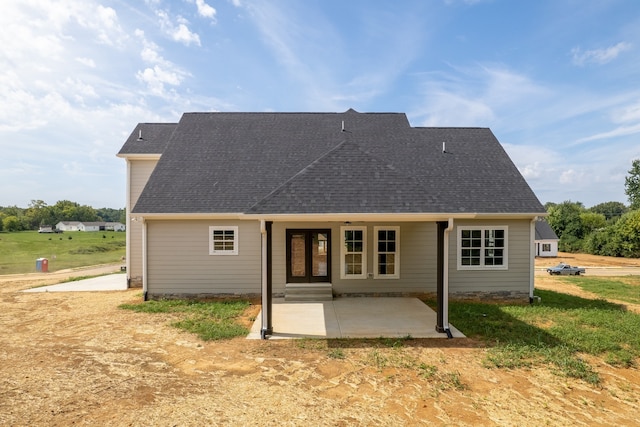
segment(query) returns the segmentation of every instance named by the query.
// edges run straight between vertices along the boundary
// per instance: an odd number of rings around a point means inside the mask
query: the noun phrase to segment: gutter
[[[175,213],[133,212],[132,215],[143,216],[149,219],[176,220],[201,219],[205,220],[223,219],[255,221],[296,222],[344,222],[348,221],[385,222],[434,222],[455,219],[499,220],[520,219],[529,219],[534,216],[542,216],[546,214],[533,212],[529,213],[506,214],[494,213],[403,213],[307,213],[281,214],[257,214],[238,212],[212,213]]]

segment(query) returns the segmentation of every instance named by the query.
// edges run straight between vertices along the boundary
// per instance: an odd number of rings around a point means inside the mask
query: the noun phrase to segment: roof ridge
[[[348,110],[343,112],[333,111],[327,111],[323,112],[313,111],[306,112],[302,111],[285,111],[281,112],[271,111],[212,111],[208,112],[198,111],[186,112],[182,115],[212,115],[216,114],[235,115],[247,115],[251,114],[264,115],[331,115],[329,114],[338,115],[352,114],[373,115],[406,115],[406,113],[389,111],[390,112],[360,112],[351,108]]]

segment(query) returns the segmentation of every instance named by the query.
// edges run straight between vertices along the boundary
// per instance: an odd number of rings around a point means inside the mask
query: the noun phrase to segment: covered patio
[[[273,333],[269,335],[271,339],[311,338],[378,338],[382,337],[447,338],[447,334],[436,332],[437,313],[417,298],[391,297],[346,297],[324,302],[285,302],[284,299],[274,298],[272,306],[273,326]],[[247,339],[261,339],[262,312],[255,321]],[[455,338],[465,338],[463,334],[453,326],[449,324],[451,335]]]

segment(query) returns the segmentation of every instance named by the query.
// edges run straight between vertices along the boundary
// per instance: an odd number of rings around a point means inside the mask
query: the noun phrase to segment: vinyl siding
[[[160,221],[147,221],[148,289],[149,294],[257,294],[261,292],[261,236],[258,221]],[[528,293],[530,272],[530,222],[526,220],[510,221],[457,221],[449,237],[449,289],[452,296],[459,293],[487,292],[491,293],[516,292]],[[437,257],[436,250],[436,223],[382,223],[352,224],[367,227],[367,270],[372,276],[374,267],[374,226],[400,226],[400,279],[340,279],[340,265],[341,223],[294,222],[286,223],[274,222],[273,227],[273,294],[284,294],[286,282],[286,229],[331,229],[331,283],[336,294],[417,293],[436,292]],[[508,270],[457,270],[457,226],[508,226]],[[209,255],[209,228],[213,225],[239,226],[239,255]]]
[[[143,271],[142,266],[142,228],[143,226],[141,222],[133,222],[128,214],[127,232],[129,233],[129,245],[127,249],[128,267],[128,276],[134,279],[141,280]],[[135,205],[157,163],[157,160],[130,160],[129,164],[130,170],[130,186],[128,206],[129,212]]]
[[[367,271],[373,275],[374,269],[374,226],[400,226],[400,279],[340,279],[340,249],[341,239],[340,228],[344,223],[304,223],[273,223],[273,293],[284,293],[286,281],[286,229],[312,229],[327,228],[331,229],[331,283],[336,294],[387,293],[413,293],[436,292],[436,223],[383,223],[351,224],[359,226],[367,226]]]
[[[557,257],[558,253],[558,240],[535,240],[536,250],[536,256],[543,257]],[[550,245],[550,251],[543,251],[542,249],[545,244]]]
[[[159,294],[259,294],[261,290],[261,235],[258,221],[152,221],[147,221],[147,243],[148,267],[147,290],[151,295]],[[209,255],[209,226],[238,226],[238,255]]]
[[[498,293],[506,291],[528,293],[530,282],[530,258],[533,247],[531,240],[530,220],[492,221],[466,221],[458,220],[454,222],[454,227],[449,236],[449,288],[450,294],[476,292],[483,292]],[[508,226],[508,270],[458,270],[458,254],[457,229],[462,226]]]

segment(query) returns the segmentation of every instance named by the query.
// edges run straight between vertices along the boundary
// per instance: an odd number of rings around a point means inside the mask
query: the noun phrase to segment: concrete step
[[[332,301],[333,299],[332,287],[330,283],[316,283],[312,284],[287,284],[285,288],[285,301],[302,302],[311,302]]]

